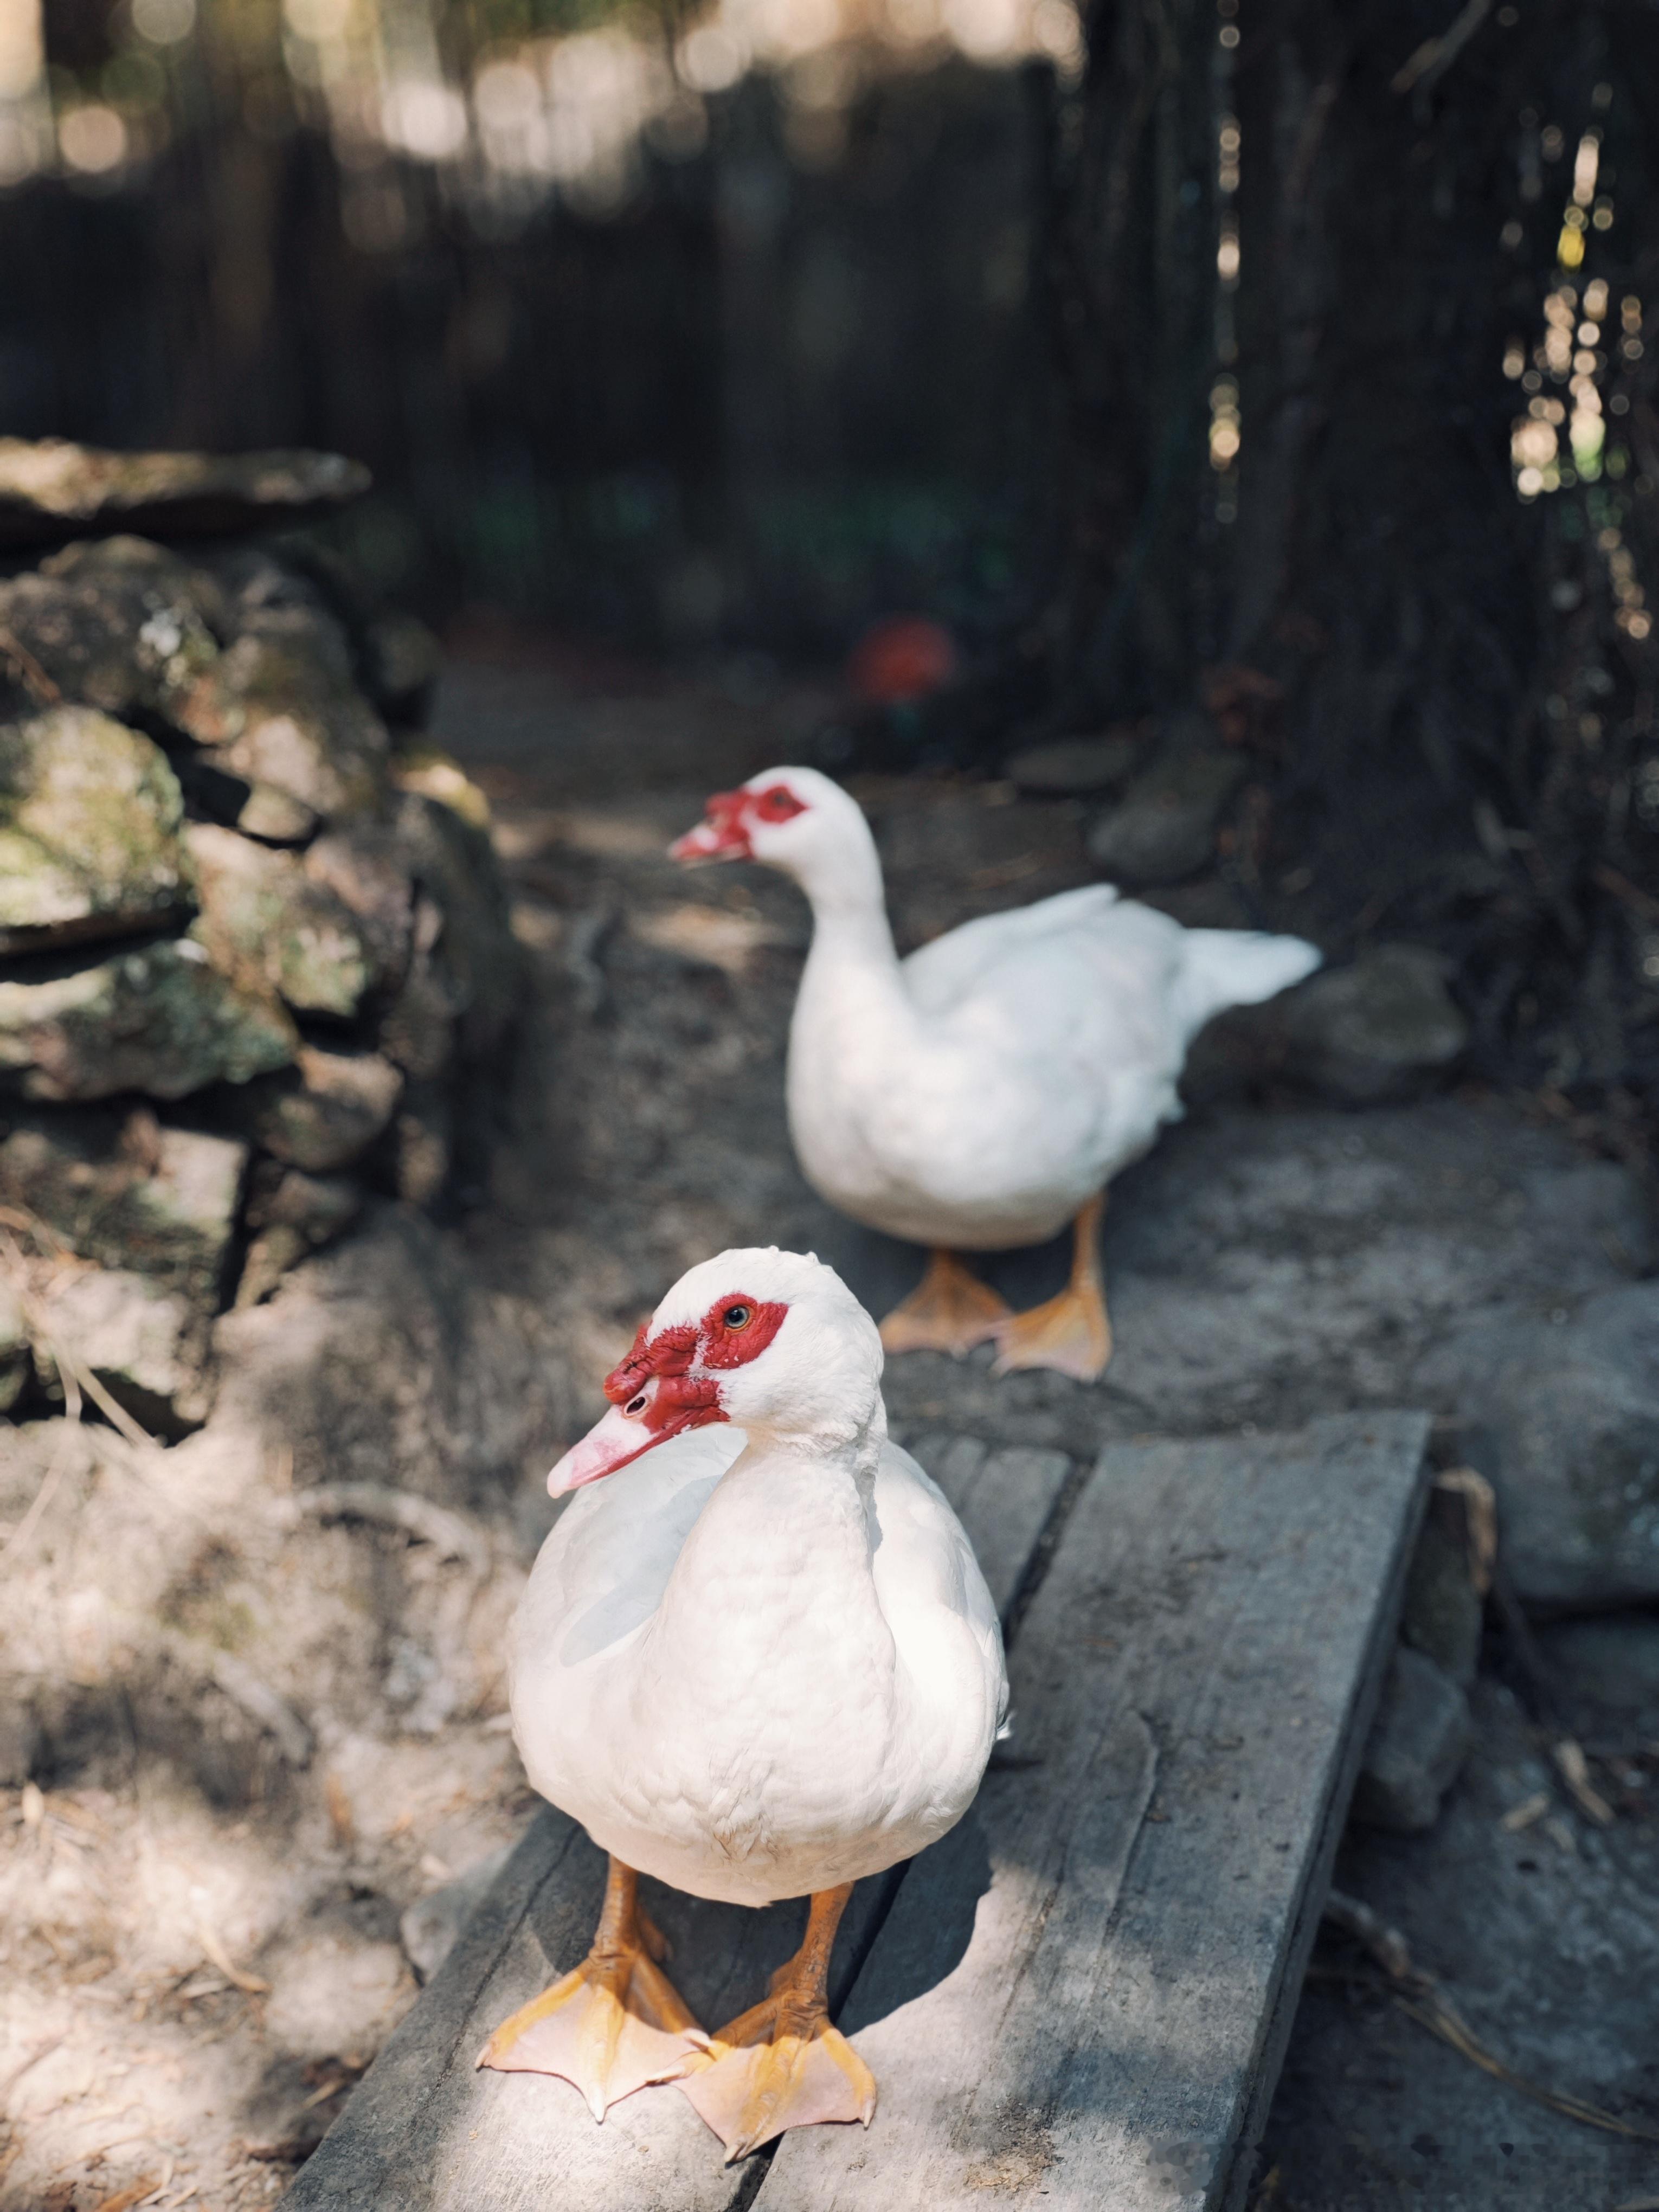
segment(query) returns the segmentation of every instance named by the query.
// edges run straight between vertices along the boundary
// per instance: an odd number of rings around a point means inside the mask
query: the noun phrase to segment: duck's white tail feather
[[[1186,931],[1182,942],[1183,963],[1174,996],[1189,1036],[1213,1015],[1228,1007],[1265,1001],[1314,971],[1322,964],[1322,955],[1311,943],[1290,936],[1237,931],[1196,928]]]

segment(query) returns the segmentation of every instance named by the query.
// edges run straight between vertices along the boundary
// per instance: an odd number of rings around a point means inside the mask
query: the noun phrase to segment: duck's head
[[[714,1422],[730,1422],[749,1433],[817,1452],[844,1450],[884,1425],[879,1385],[884,1355],[875,1324],[835,1272],[815,1258],[772,1247],[731,1249],[687,1271],[640,1329],[631,1351],[604,1382],[611,1410],[558,1462],[547,1480],[555,1497],[614,1473],[676,1435]]]
[[[669,848],[671,857],[688,864],[749,858],[788,874],[815,896],[854,879],[864,888],[872,871],[878,888],[879,877],[867,823],[856,801],[828,776],[811,768],[781,767],[763,771],[734,790],[714,794],[706,802],[704,820]]]

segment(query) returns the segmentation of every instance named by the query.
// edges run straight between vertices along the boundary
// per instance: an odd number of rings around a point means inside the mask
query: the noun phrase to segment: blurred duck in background
[[[811,903],[815,930],[790,1029],[787,1094],[792,1137],[804,1174],[824,1199],[866,1225],[930,1248],[923,1281],[881,1324],[889,1352],[933,1348],[959,1355],[988,1339],[999,1346],[998,1372],[1042,1366],[1093,1382],[1109,1364],[1113,1344],[1097,1250],[1106,1185],[1183,1112],[1176,1089],[1190,1040],[1219,1011],[1269,999],[1320,965],[1319,951],[1295,937],[1188,927],[1099,884],[967,923],[900,960],[894,946],[875,842],[858,803],[822,773],[780,767],[708,800],[705,820],[670,848],[680,861],[751,859],[792,876]],[[1073,1224],[1073,1264],[1064,1291],[1018,1315],[957,1256],[1042,1243]]]

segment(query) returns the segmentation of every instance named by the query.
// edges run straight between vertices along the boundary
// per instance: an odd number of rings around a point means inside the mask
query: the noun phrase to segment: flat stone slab
[[[550,1809],[538,1818],[285,2201],[290,2209],[398,2206],[401,2212],[519,2212],[557,2203],[593,2212],[885,2212],[893,2207],[1044,2206],[1047,2212],[1232,2212],[1243,2201],[1395,1623],[1423,1496],[1424,1415],[1382,1412],[1322,1419],[1297,1435],[1109,1446],[1079,1485],[1063,1455],[926,1437],[917,1451],[958,1506],[1009,1620],[1015,1724],[967,1819],[928,1854],[859,1887],[842,1928],[831,2007],[875,2070],[882,2099],[873,2127],[807,2129],[736,2169],[672,2087],[627,2099],[597,2128],[574,2088],[556,2079],[475,2072],[472,2061],[496,2023],[584,1954],[598,1914],[605,1863],[575,1824]],[[673,1943],[672,1974],[698,2017],[715,2025],[753,2002],[799,1936],[801,1904],[744,1912],[648,1886],[650,1909]]]
[[[118,453],[57,440],[0,439],[0,545],[49,544],[88,532],[131,532],[167,538],[202,536],[294,524],[333,511],[366,493],[371,482],[367,468],[342,456],[300,449],[264,451],[224,456],[188,452]]]

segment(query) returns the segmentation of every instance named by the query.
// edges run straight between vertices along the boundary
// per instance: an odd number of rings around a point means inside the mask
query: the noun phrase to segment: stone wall
[[[155,1432],[174,1436],[206,1418],[209,1323],[224,1304],[255,1305],[296,1261],[344,1230],[374,1188],[428,1209],[465,1182],[470,1101],[507,1044],[520,976],[482,797],[453,768],[419,750],[418,721],[436,669],[432,641],[404,618],[369,619],[344,574],[289,524],[360,492],[365,474],[327,456],[111,456],[0,442],[0,522],[15,550],[0,581],[0,1409],[23,1414],[83,1389]]]

